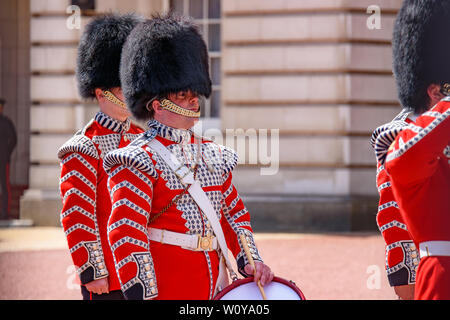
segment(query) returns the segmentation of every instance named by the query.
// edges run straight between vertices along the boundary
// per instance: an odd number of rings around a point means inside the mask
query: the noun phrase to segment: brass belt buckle
[[[174,172],[179,179],[181,180],[185,178],[190,172],[190,171],[186,166],[182,165],[181,166],[174,171]]]
[[[177,177],[178,177],[181,184],[186,187],[190,184],[188,183],[186,183],[182,180],[186,177],[191,173],[191,170],[187,167],[184,165],[180,165],[174,172]]]
[[[203,237],[199,235],[198,236],[198,241],[196,251],[211,251],[214,249],[212,248],[213,242],[213,237],[210,235]]]

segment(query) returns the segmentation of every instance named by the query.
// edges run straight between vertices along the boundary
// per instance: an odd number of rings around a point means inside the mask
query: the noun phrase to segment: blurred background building
[[[92,16],[107,12],[135,12],[150,17],[152,13],[172,10],[192,16],[200,25],[209,49],[213,92],[203,111],[203,128],[239,129],[246,133],[268,129],[279,129],[279,169],[275,175],[261,175],[260,167],[268,165],[260,159],[255,163],[242,163],[235,172],[234,181],[251,213],[256,231],[341,231],[376,229],[377,193],[375,181],[376,169],[375,157],[369,145],[370,133],[379,125],[391,120],[400,109],[392,73],[391,40],[393,25],[401,0],[335,0],[37,0],[1,0],[0,5],[0,95],[8,101],[5,112],[14,122],[18,132],[18,145],[13,155],[11,175],[14,193],[13,216],[22,219],[31,219],[35,225],[59,225],[60,198],[58,188],[60,170],[56,155],[58,147],[87,122],[97,110],[95,103],[81,101],[78,95],[74,74],[78,41],[85,25]],[[369,10],[374,4],[382,11],[376,27],[373,23],[378,12]],[[248,149],[240,152],[244,159],[248,153]]]

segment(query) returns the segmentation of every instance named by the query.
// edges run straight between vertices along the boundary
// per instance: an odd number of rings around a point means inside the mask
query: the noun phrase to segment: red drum
[[[237,280],[225,288],[214,297],[214,300],[263,300],[261,293],[258,287],[252,277]],[[279,277],[274,277],[271,283],[264,286],[264,291],[268,300],[307,300],[299,288],[292,282]]]

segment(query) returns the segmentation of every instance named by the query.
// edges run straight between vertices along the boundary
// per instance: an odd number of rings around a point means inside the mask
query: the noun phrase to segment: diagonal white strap
[[[228,268],[233,277],[235,274],[228,256],[228,249],[221,225],[216,212],[207,196],[201,186],[199,181],[195,180],[192,171],[187,168],[186,166],[179,162],[175,155],[168,150],[162,143],[155,139],[153,139],[148,144],[149,147],[159,155],[174,172],[184,185],[190,185],[188,192],[209,220],[218,241],[221,250]]]
[[[152,139],[147,145],[152,149],[158,154],[159,154],[169,167],[177,176],[183,184],[192,184],[194,181],[194,177],[192,171],[187,168],[186,166],[179,162],[175,155],[169,150],[160,142],[156,139]]]

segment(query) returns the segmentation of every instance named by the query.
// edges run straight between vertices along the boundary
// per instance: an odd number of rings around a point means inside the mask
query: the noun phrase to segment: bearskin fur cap
[[[441,84],[450,80],[450,0],[405,0],[400,10],[395,23],[392,43],[393,51],[393,69],[401,104],[417,113],[421,113],[428,109],[429,99],[427,93],[427,89],[430,84]]]
[[[79,43],[77,60],[76,73],[77,82],[80,96],[85,99],[91,98],[95,98],[95,88],[108,89],[121,86],[119,73],[121,52],[127,37],[132,30],[139,22],[143,22],[144,19],[133,14],[118,15],[116,14],[107,14],[95,18],[86,26]]]
[[[120,71],[123,92],[129,109],[136,118],[143,120],[151,117],[145,106],[149,100],[158,96],[164,96],[170,93],[189,90],[205,97],[209,97],[211,93],[211,81],[209,73],[209,67],[207,47],[197,27],[190,18],[171,15],[158,15],[137,26],[131,33],[126,42],[123,49]]]

